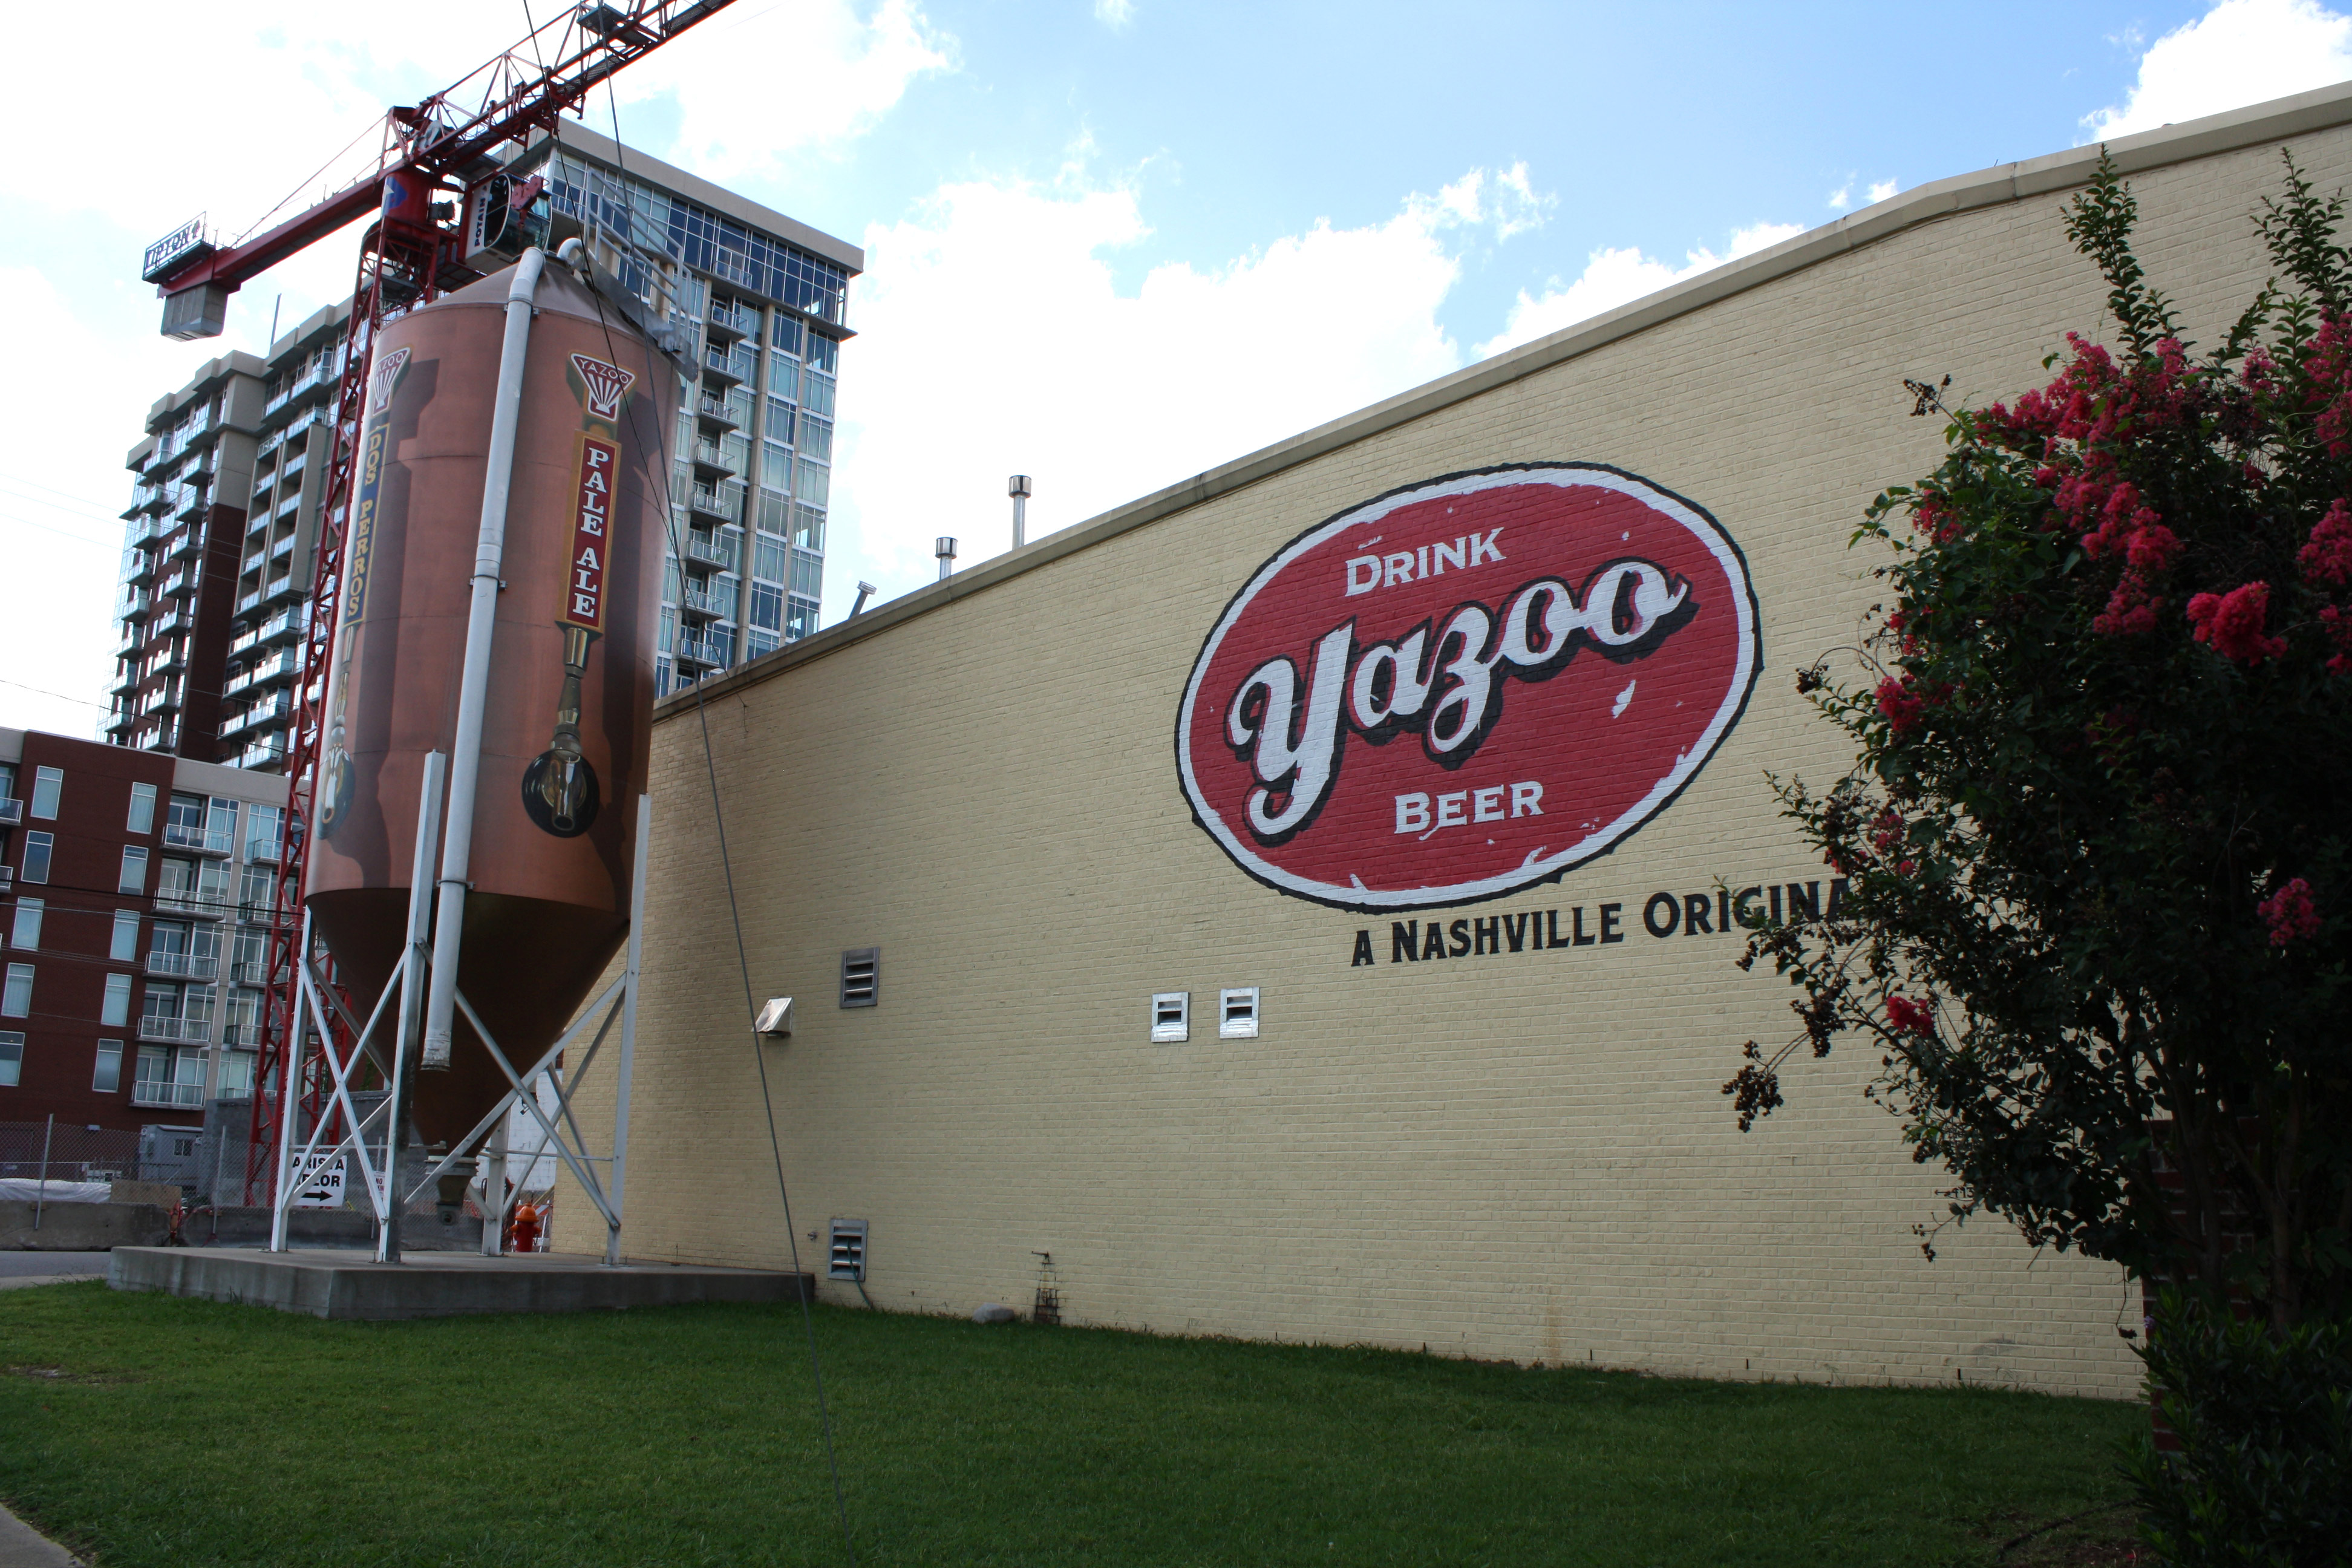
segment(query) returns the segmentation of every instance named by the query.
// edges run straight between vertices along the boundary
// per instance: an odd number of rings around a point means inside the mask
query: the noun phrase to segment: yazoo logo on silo
[[[1599,464],[1511,465],[1423,481],[1360,504],[1303,533],[1256,572],[1210,631],[1185,689],[1175,734],[1180,777],[1196,820],[1247,873],[1286,893],[1356,910],[1408,910],[1495,898],[1559,875],[1612,848],[1667,805],[1706,762],[1742,713],[1759,667],[1759,612],[1743,556],[1727,531],[1701,508],[1635,476]]]

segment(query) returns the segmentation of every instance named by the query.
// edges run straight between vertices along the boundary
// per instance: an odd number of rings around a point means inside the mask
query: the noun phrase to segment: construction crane
[[[482,276],[467,258],[490,249],[536,194],[536,184],[510,184],[499,153],[555,131],[559,117],[623,68],[723,9],[732,0],[621,0],[568,9],[446,89],[386,113],[373,157],[329,195],[291,216],[223,246],[211,240],[200,218],[148,248],[141,274],[163,298],[163,334],[185,341],[221,333],[230,293],[278,263],[367,216],[342,352],[331,454],[320,506],[314,584],[302,639],[293,728],[283,766],[289,787],[284,858],[270,930],[266,1022],[261,1033],[243,1201],[266,1204],[276,1170],[268,1157],[287,1103],[311,1117],[332,1113],[324,1092],[323,1052],[348,1056],[357,1032],[347,1026],[331,1040],[305,1039],[298,1003],[304,930],[300,918],[317,763],[343,565],[344,527],[376,333],[386,319]]]

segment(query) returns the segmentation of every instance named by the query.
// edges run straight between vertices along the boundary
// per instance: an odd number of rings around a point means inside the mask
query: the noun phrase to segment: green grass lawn
[[[1904,1564],[1991,1563],[2000,1542],[2032,1523],[2122,1500],[2114,1448],[2146,1419],[2137,1405],[1956,1388],[1916,1390],[1724,1384],[1475,1363],[1383,1352],[1207,1342],[823,1310],[816,1318],[858,1562],[870,1564]],[[354,1324],[110,1289],[89,1282],[0,1293],[0,1500],[108,1568],[211,1564],[730,1564],[845,1563],[827,1485],[797,1309],[714,1305],[607,1314]],[[2128,1533],[2120,1512],[2094,1532]]]

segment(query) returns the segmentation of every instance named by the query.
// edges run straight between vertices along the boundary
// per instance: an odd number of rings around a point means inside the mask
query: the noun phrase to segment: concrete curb
[[[0,1568],[87,1568],[81,1560],[25,1524],[5,1507],[0,1507]]]

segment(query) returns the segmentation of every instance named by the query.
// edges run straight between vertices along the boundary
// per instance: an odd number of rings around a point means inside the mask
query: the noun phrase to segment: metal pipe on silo
[[[1022,548],[1025,542],[1025,501],[1033,492],[1031,476],[1017,474],[1009,477],[1008,490],[1013,505],[1013,548]]]
[[[429,1070],[450,1066],[454,1007],[493,632],[533,300],[545,260],[544,252],[534,246],[523,251],[509,290],[470,599],[440,871],[430,987],[420,1066]]]
[[[937,536],[935,542],[935,554],[939,563],[939,581],[945,582],[953,572],[958,542],[953,536]]]

